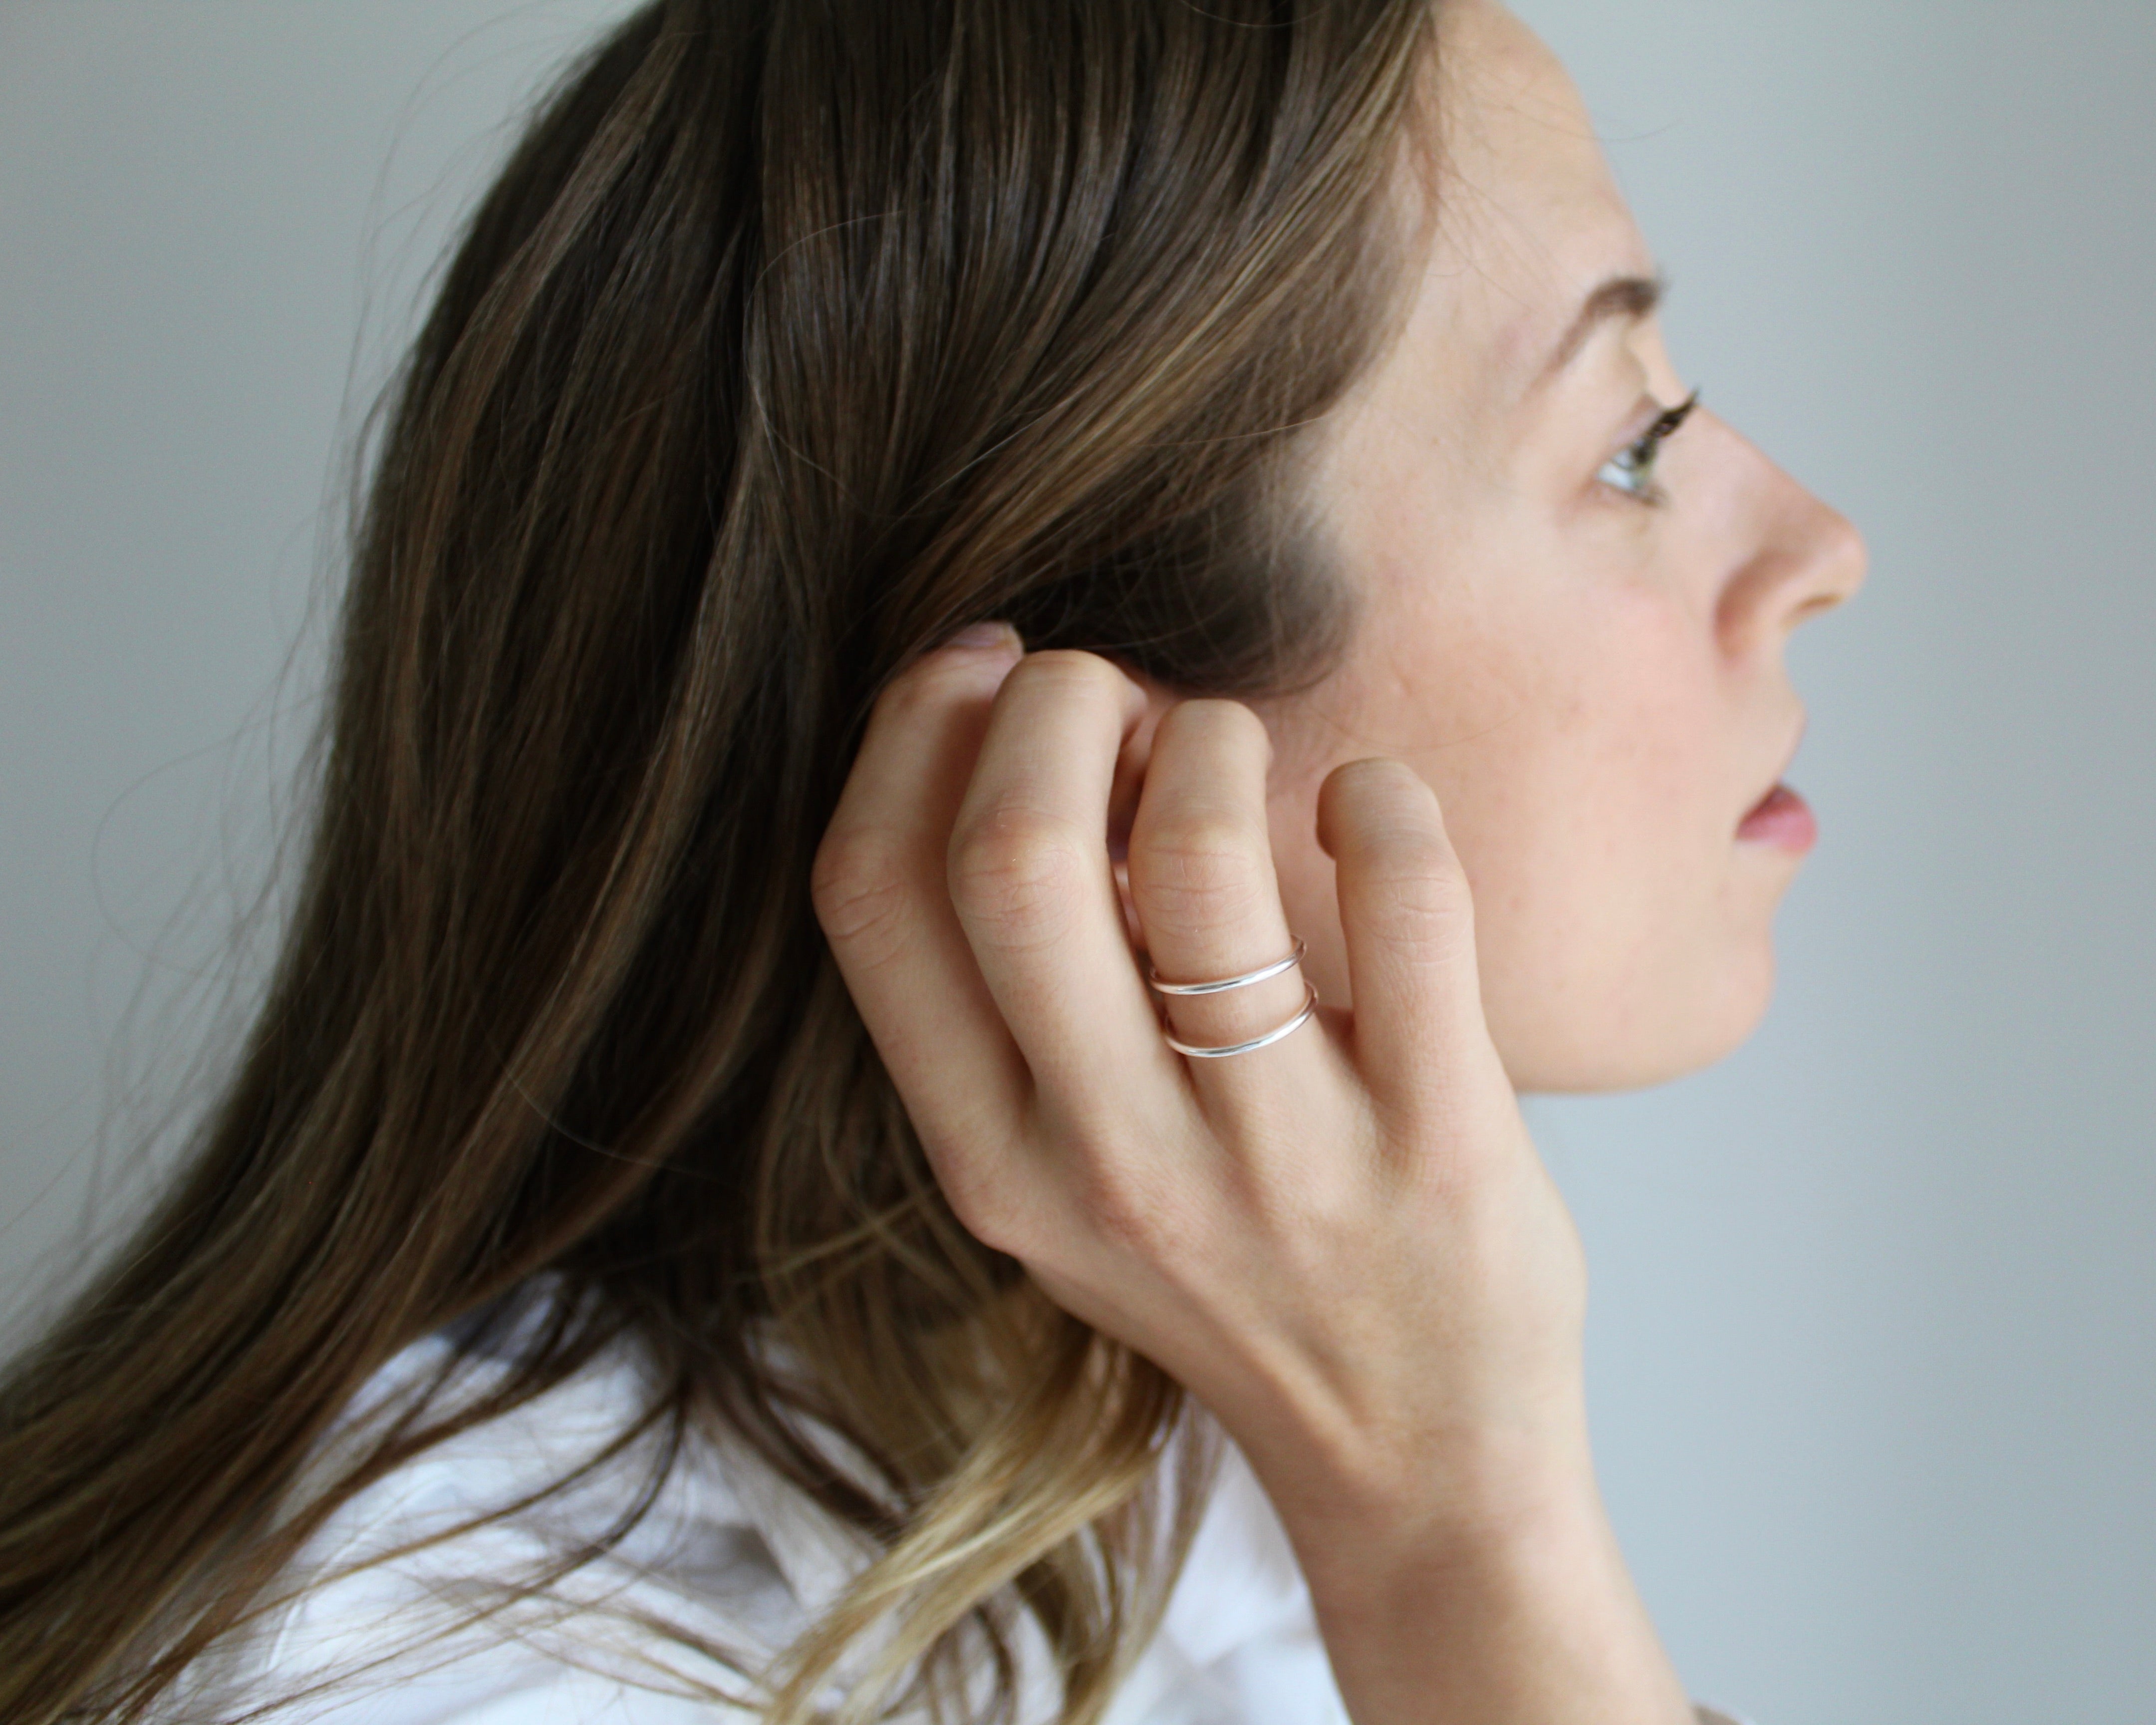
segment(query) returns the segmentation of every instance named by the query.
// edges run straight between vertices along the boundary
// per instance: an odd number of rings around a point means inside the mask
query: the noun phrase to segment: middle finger
[[[1133,962],[1107,845],[1109,808],[1118,761],[1145,713],[1138,686],[1105,660],[1078,652],[1030,655],[1013,670],[1001,689],[950,843],[951,895],[981,971],[1042,1092],[1075,1116],[1121,1113],[1133,1082],[1175,1082],[1174,1060],[1162,1042],[1142,978]]]

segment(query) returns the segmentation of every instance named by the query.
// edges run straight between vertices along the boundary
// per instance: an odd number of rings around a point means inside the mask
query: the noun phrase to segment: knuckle
[[[1234,919],[1258,906],[1265,885],[1265,870],[1251,834],[1242,823],[1223,813],[1184,812],[1150,829],[1142,844],[1134,845],[1129,857],[1132,890],[1151,913],[1199,926]]]
[[[968,667],[951,665],[932,655],[908,666],[886,685],[876,704],[876,716],[885,722],[909,729],[953,698]]]
[[[953,1215],[969,1235],[989,1249],[1017,1256],[1024,1256],[1031,1235],[1023,1204],[1018,1202],[1005,1182],[984,1176],[962,1159],[938,1158],[937,1182]]]
[[[1466,875],[1447,850],[1424,843],[1402,842],[1381,847],[1372,859],[1360,894],[1369,925],[1378,935],[1395,947],[1435,952],[1452,947],[1463,932],[1472,931],[1473,907]]]
[[[886,702],[911,698],[923,688],[933,686],[947,670],[950,662],[946,655],[927,649],[899,664],[886,680],[879,700]]]
[[[1096,1236],[1111,1248],[1148,1261],[1173,1251],[1177,1241],[1189,1237],[1174,1194],[1158,1182],[1147,1179],[1115,1158],[1088,1158],[1077,1194],[1081,1211]]]
[[[1374,880],[1401,882],[1406,889],[1447,895],[1464,893],[1467,888],[1466,876],[1455,853],[1435,826],[1419,823],[1394,822],[1380,824],[1368,831],[1358,848],[1363,869]]]
[[[899,943],[908,900],[901,847],[887,835],[867,829],[831,831],[819,846],[812,865],[810,891],[812,906],[828,940],[858,962],[873,964],[888,957]]]
[[[947,874],[952,901],[970,923],[1013,936],[1050,937],[1064,927],[1084,894],[1091,859],[1064,823],[1038,813],[1003,809],[953,834]]]

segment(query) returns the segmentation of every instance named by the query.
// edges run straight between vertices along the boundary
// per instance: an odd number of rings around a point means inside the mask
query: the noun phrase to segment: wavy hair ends
[[[1009,1614],[1030,1613],[1058,1661],[1070,1725],[1096,1719],[1155,1619],[1192,1528],[1200,1461],[1164,1484],[1158,1460],[1183,1415],[1174,1384],[1054,1309],[952,1219],[822,943],[806,896],[810,860],[875,692],[913,656],[969,621],[1009,619],[1033,645],[1089,648],[1188,692],[1271,693],[1322,675],[1349,616],[1298,490],[1308,428],[1381,351],[1414,258],[1390,193],[1435,52],[1434,0],[656,0],[615,28],[546,100],[469,225],[370,438],[305,874],[267,999],[177,1180],[102,1279],[10,1368],[0,1399],[0,1714],[21,1721],[143,1717],[201,1655],[249,1625],[297,1550],[353,1493],[453,1430],[528,1400],[622,1338],[653,1357],[660,1399],[638,1414],[676,1434],[720,1420],[884,1553],[779,1667],[767,1717],[793,1725],[871,1630],[878,1651],[846,1712],[1005,1714],[1016,1706]],[[359,1388],[398,1351],[544,1272],[578,1296],[483,1404],[398,1420],[330,1481],[306,1464]],[[824,1424],[867,1461],[869,1479],[839,1474],[801,1434]]]

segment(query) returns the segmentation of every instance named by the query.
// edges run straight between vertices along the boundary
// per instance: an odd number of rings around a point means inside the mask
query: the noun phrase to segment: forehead
[[[1513,397],[1533,380],[1589,292],[1614,275],[1652,275],[1654,261],[1609,167],[1578,93],[1561,64],[1534,34],[1494,0],[1447,0],[1433,95],[1437,105],[1435,228],[1405,335],[1461,383],[1478,382]]]

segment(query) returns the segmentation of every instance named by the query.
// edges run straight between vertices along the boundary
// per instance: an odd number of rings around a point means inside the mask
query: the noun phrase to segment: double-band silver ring
[[[1252,1052],[1281,1040],[1312,1019],[1319,1002],[1316,988],[1306,982],[1306,999],[1302,1009],[1290,1020],[1253,1039],[1232,1045],[1215,1046],[1196,1046],[1182,1042],[1172,1034],[1164,1034],[1169,1047],[1190,1058],[1218,1059]]]
[[[1291,952],[1283,958],[1237,976],[1221,980],[1187,983],[1163,982],[1148,963],[1147,984],[1161,995],[1183,997],[1214,995],[1267,981],[1299,966],[1306,953],[1306,943],[1297,937]],[[1301,1009],[1288,1021],[1250,1040],[1225,1045],[1199,1046],[1181,1041],[1171,1033],[1165,1033],[1169,1046],[1183,1055],[1199,1059],[1219,1059],[1254,1051],[1284,1039],[1312,1019],[1319,1003],[1317,990],[1305,979],[1306,998]]]
[[[1183,983],[1170,983],[1161,979],[1156,968],[1148,964],[1147,983],[1154,991],[1163,995],[1182,997],[1213,995],[1265,982],[1299,965],[1306,956],[1306,944],[1300,938],[1295,939],[1292,951],[1286,957],[1259,968],[1224,980]]]

